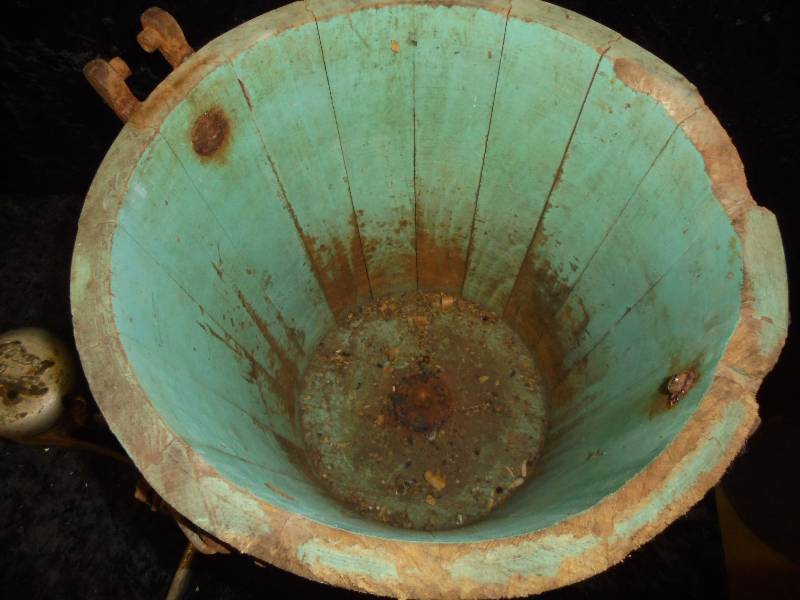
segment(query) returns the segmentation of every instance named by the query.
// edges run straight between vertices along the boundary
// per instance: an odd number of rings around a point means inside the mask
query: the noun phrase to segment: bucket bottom
[[[309,366],[300,396],[303,434],[311,468],[329,492],[359,512],[395,526],[428,530],[452,528],[479,520],[502,503],[531,476],[546,433],[545,389],[533,356],[519,336],[496,315],[466,301],[441,294],[416,292],[377,300],[352,313],[322,341]]]

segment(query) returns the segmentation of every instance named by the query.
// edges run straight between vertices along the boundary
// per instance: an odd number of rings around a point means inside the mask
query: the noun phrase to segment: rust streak
[[[371,298],[371,289],[367,271],[365,255],[354,212],[350,218],[355,230],[350,240],[349,251],[339,239],[333,241],[333,252],[324,244],[318,244],[315,238],[305,232],[293,207],[290,203],[276,165],[265,145],[264,152],[278,183],[279,194],[304,247],[313,273],[335,318],[340,318],[347,309],[357,306],[366,298]],[[354,269],[353,265],[360,265],[364,267]]]
[[[328,88],[331,107],[336,128],[343,168],[345,172],[346,183],[352,211],[351,220],[355,230],[354,240],[358,246],[358,252],[356,253],[353,247],[350,254],[355,258],[357,254],[360,259],[359,263],[354,262],[351,264],[361,264],[364,268],[364,275],[369,292],[369,298],[373,298],[373,290],[366,258],[362,236],[360,229],[360,225],[356,216],[356,209],[353,197],[349,171],[346,160],[341,138],[341,132],[337,114],[328,72],[324,48],[322,42],[321,35],[316,17],[313,13],[321,57],[326,81]],[[336,309],[332,306],[335,315],[338,316]]]
[[[609,48],[605,48],[600,54],[585,92],[584,97],[578,111],[573,127],[567,140],[561,160],[557,168],[533,234],[527,251],[519,272],[508,298],[504,314],[513,309],[509,306],[514,302],[514,298],[520,295],[526,296],[526,288],[520,287],[521,277],[525,275],[524,271],[529,267],[528,263],[532,261],[537,243],[543,241],[543,222],[550,205],[553,194],[560,184],[563,174],[564,166],[569,156],[569,152],[591,90],[598,73],[600,65]],[[518,297],[517,302],[522,301]]]
[[[254,355],[241,344],[235,340],[225,328],[220,326],[221,334],[208,324],[199,322],[198,325],[231,350],[238,360],[247,362],[249,370],[244,379],[249,383],[256,385],[263,406],[268,413],[273,413],[274,409],[264,396],[263,391],[258,381],[262,379],[266,381],[271,391],[283,401],[281,392],[283,388],[279,380],[269,372],[267,368],[256,359]]]
[[[300,384],[300,376],[295,363],[289,358],[279,342],[272,334],[268,325],[257,312],[241,291],[237,289],[237,294],[241,304],[250,317],[269,346],[270,354],[276,373],[268,377],[271,389],[282,402],[291,421],[294,422],[294,400]]]
[[[351,237],[348,244],[339,239],[333,239],[329,246],[323,243],[318,243],[316,239],[299,229],[300,234],[311,260],[324,294],[334,316],[338,319],[347,311],[371,296],[370,284],[366,276],[366,270],[356,269],[352,265],[366,264],[360,238],[356,232]]]
[[[292,502],[296,501],[296,499],[279,488],[269,483],[265,482],[265,486],[271,491],[280,496]]]
[[[435,291],[443,291],[456,294],[460,294],[466,272],[466,258],[463,246],[463,236],[458,233],[446,240],[439,239],[427,231],[423,224],[424,218],[422,215],[417,227],[417,250],[418,286],[420,290]]]

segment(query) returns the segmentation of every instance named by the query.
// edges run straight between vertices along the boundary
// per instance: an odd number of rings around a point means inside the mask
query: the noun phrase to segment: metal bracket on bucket
[[[131,70],[122,58],[115,57],[108,61],[101,59],[95,59],[86,64],[83,70],[84,76],[105,102],[123,122],[127,122],[131,115],[138,109],[140,102],[133,94],[125,81],[131,74]]]
[[[141,16],[142,31],[137,35],[137,41],[144,50],[150,54],[158,49],[174,70],[195,52],[187,41],[181,28],[172,15],[158,7],[150,7]]]
[[[124,124],[139,107],[141,102],[132,92],[125,81],[131,74],[131,70],[122,58],[116,56],[110,60],[95,59],[86,64],[83,70],[84,76],[105,102],[115,113]],[[174,70],[195,52],[187,41],[180,26],[171,14],[157,7],[150,7],[141,16],[142,29],[137,36],[137,41],[146,52],[151,53],[158,50]]]

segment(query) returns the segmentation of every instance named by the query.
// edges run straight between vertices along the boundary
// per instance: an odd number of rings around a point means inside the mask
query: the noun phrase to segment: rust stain
[[[416,287],[417,281],[417,256],[414,244],[414,224],[409,218],[374,223],[378,229],[384,231],[382,236],[379,230],[375,235],[362,238],[365,258],[369,267],[369,276],[373,295],[376,297]],[[363,211],[359,210],[358,214],[363,218]]]
[[[295,362],[291,359],[271,332],[268,325],[245,297],[241,290],[236,291],[241,304],[269,346],[269,357],[274,367],[275,374],[270,375],[267,379],[273,392],[281,401],[291,421],[294,422],[295,397],[300,384],[300,376]]]
[[[288,339],[299,355],[305,355],[304,343],[305,341],[305,332],[291,325],[279,310],[275,306],[275,311],[276,317],[283,329]],[[274,307],[274,303],[267,297],[265,297],[267,302]]]
[[[416,258],[414,253],[408,252],[393,257],[390,265],[374,263],[371,267],[371,278],[372,284],[376,297],[390,293],[394,290],[401,289],[410,289],[416,286]]]
[[[391,42],[391,48],[392,52],[396,54],[400,52],[400,46],[398,42],[399,41],[393,40]]]
[[[353,308],[371,297],[371,292],[364,253],[358,231],[355,216],[351,214],[350,219],[353,229],[349,241],[345,242],[337,238],[330,242],[331,247],[325,243],[318,243],[317,239],[304,231],[291,205],[287,202],[287,209],[306,250],[312,269],[333,314],[337,320],[343,317],[349,309]]]
[[[191,135],[192,146],[196,154],[202,158],[207,159],[217,156],[228,145],[230,137],[230,126],[229,121],[221,107],[212,107],[197,118],[192,126]]]
[[[370,297],[369,285],[366,274],[366,266],[358,236],[355,232],[347,243],[337,238],[330,241],[330,245],[320,244],[313,237],[303,234],[304,240],[314,261],[318,265],[320,282],[329,305],[334,315],[338,320],[347,310],[356,306]],[[364,265],[363,269],[354,269],[353,265]]]
[[[512,325],[536,355],[539,366],[549,389],[552,403],[561,406],[571,403],[577,391],[564,371],[564,360],[567,353],[583,334],[590,320],[582,301],[578,298],[577,307],[563,305],[570,291],[569,286],[562,282],[547,260],[532,254],[537,244],[533,243],[522,265],[504,312],[504,319]],[[584,357],[573,365],[572,370],[578,372],[586,370],[587,364]],[[547,237],[541,232],[541,240]]]
[[[304,356],[306,352],[304,347],[305,341],[305,332],[301,329],[295,327],[284,317],[283,313],[272,300],[267,291],[272,281],[272,275],[266,274],[263,280],[263,287],[265,291],[264,298],[265,302],[273,309],[277,319],[281,325],[287,338],[294,348],[299,356]],[[254,275],[255,271],[249,268],[245,271],[250,275]]]
[[[247,362],[249,370],[244,378],[248,383],[255,384],[259,392],[261,402],[268,413],[273,413],[274,409],[264,395],[261,387],[257,382],[264,380],[272,392],[282,403],[289,416],[293,420],[293,396],[286,396],[286,386],[280,377],[275,376],[249,351],[236,341],[224,327],[220,327],[222,334],[209,324],[198,321],[198,325],[215,338],[225,345],[235,356],[238,360]],[[271,434],[275,432],[270,430]]]
[[[667,404],[671,408],[675,407],[679,402],[695,384],[699,376],[695,368],[691,368],[673,375],[667,380],[666,389],[669,395]]]
[[[395,419],[400,423],[416,432],[425,432],[433,430],[441,426],[452,411],[453,402],[448,388],[442,379],[434,373],[422,368],[420,372],[409,375],[401,379],[390,395],[391,405]]]
[[[424,228],[418,225],[417,230],[417,264],[419,288],[423,290],[438,291],[460,294],[466,274],[466,248],[464,243],[467,238],[457,233],[447,240],[438,239]]]
[[[552,195],[558,188],[562,180],[564,171],[564,167],[569,157],[569,149],[567,149],[564,154],[563,158],[556,171],[554,179],[549,194],[548,200]],[[549,207],[550,203],[549,200],[543,212],[546,212]]]

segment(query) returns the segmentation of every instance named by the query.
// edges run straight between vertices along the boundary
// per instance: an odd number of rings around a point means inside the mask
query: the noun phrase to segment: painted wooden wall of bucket
[[[536,1],[375,2],[313,0],[288,5],[236,28],[193,54],[179,43],[165,54],[177,68],[143,103],[127,95],[121,61],[97,65],[93,83],[127,123],[98,171],[82,214],[71,276],[76,338],[90,385],[112,429],[153,487],[189,520],[237,549],[301,575],[378,594],[425,598],[510,596],[539,592],[590,576],[617,562],[688,509],[718,479],[758,422],[755,392],[780,352],[788,325],[786,275],[775,217],[752,202],[736,150],[695,89],[670,67],[614,33],[569,11]],[[397,528],[366,517],[331,498],[305,466],[296,399],[310,358],[328,330],[370,299],[419,289],[461,296],[502,316],[535,352],[547,392],[549,427],[541,456],[522,487],[483,521],[435,532]]]

